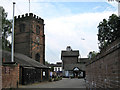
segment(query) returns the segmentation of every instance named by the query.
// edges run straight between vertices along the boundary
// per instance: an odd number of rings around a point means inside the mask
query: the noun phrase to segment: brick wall
[[[120,88],[120,39],[119,39],[115,41],[110,45],[110,46],[103,50],[102,51],[101,53],[96,56],[96,58],[95,58],[88,63],[87,62],[86,69],[86,78],[87,88]]]
[[[2,69],[2,88],[17,88],[19,80],[19,65],[13,64],[3,64]]]

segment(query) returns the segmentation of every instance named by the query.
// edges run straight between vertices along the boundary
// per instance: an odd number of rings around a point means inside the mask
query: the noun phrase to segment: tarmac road
[[[69,78],[63,78],[62,80],[50,82],[43,82],[29,85],[23,85],[18,87],[21,88],[86,88],[85,84],[85,80],[84,79],[80,79],[74,78],[73,79]]]

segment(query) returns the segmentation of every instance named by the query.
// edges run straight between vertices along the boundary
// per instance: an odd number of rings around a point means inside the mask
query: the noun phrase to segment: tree
[[[53,65],[50,69],[50,71],[54,72],[54,68]]]
[[[118,28],[120,26],[119,23],[119,17],[116,16],[118,15],[113,14],[109,17],[108,21],[108,25],[110,29],[111,33],[110,31],[111,35],[111,39],[110,37],[111,41],[111,42],[108,43],[110,43],[115,40],[120,37],[120,32]]]
[[[10,50],[11,46],[10,41],[9,41],[6,39],[10,36],[11,32],[12,24],[12,20],[8,20],[7,17],[8,14],[6,13],[4,9],[3,8],[2,17],[2,48],[5,50]]]
[[[45,65],[51,64],[47,61],[45,61]]]
[[[120,37],[119,24],[119,17],[116,16],[118,15],[112,14],[109,18],[108,20],[104,19],[103,20],[103,21],[99,23],[98,28],[98,34],[99,48],[100,50],[104,48],[110,44],[110,43],[114,41],[118,38]]]
[[[90,51],[92,52],[89,52],[88,57],[89,59],[93,59],[98,53],[94,51]]]
[[[45,60],[45,65],[49,65],[48,66],[50,65],[51,69],[50,67],[50,71],[52,71],[53,73],[54,69],[54,65],[53,67],[52,64],[50,62],[46,61]]]

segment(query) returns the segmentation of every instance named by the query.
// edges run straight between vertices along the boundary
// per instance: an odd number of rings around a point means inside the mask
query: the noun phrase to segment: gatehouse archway
[[[84,78],[85,76],[85,71],[82,70],[77,67],[76,67],[74,68],[73,69],[73,74],[74,78]]]

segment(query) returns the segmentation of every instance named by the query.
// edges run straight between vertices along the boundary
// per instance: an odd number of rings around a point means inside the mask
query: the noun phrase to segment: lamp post
[[[13,17],[12,30],[12,52],[11,57],[11,61],[14,62],[14,12],[15,6],[15,2],[13,2]]]

